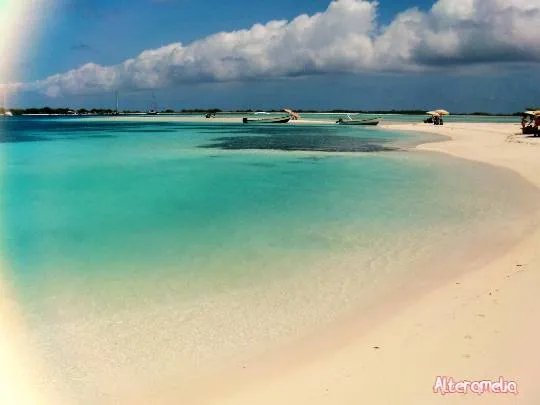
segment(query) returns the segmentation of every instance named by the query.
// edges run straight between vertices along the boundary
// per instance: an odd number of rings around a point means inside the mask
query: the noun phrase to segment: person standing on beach
[[[527,115],[525,114],[523,114],[521,120],[522,129],[524,129],[527,125]]]
[[[540,114],[538,113],[537,113],[534,118],[534,136],[536,137],[540,135],[539,129],[540,125]]]

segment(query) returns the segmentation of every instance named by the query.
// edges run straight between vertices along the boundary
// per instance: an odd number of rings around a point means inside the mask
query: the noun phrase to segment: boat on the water
[[[119,113],[119,102],[118,91],[115,92],[116,104],[116,108],[112,115],[115,116],[121,115]]]
[[[286,123],[290,121],[291,117],[289,115],[280,117],[262,118],[250,118],[244,117],[243,119],[243,123],[267,124],[274,123]]]
[[[5,87],[4,86],[3,93],[3,116],[9,117],[13,116],[13,113],[7,109],[6,104],[7,106],[6,98],[7,100],[7,92]]]
[[[349,116],[347,116],[347,119],[340,118],[336,123],[340,125],[357,125],[374,126],[378,125],[382,119],[383,118],[379,118],[357,119],[353,119]]]

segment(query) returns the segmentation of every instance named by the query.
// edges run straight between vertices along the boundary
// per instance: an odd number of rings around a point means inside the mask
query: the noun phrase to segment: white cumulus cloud
[[[49,96],[96,93],[118,89],[146,89],[161,88],[181,83],[245,80],[344,72],[417,71],[478,64],[497,65],[511,62],[540,64],[540,2],[536,0],[438,0],[427,13],[414,8],[398,14],[390,24],[383,27],[377,21],[378,2],[363,0],[334,0],[325,11],[312,15],[301,15],[290,21],[281,20],[255,25],[249,29],[218,33],[189,44],[175,43],[156,49],[146,50],[136,57],[114,66],[91,64],[32,83],[23,84],[22,89],[41,91]]]

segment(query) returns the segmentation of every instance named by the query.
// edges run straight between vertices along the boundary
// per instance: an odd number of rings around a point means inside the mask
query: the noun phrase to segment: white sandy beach
[[[503,404],[540,404],[540,386],[537,381],[540,376],[540,349],[537,344],[540,337],[540,324],[536,320],[536,312],[540,305],[537,293],[540,287],[540,229],[515,245],[494,251],[492,261],[479,267],[473,266],[457,278],[413,288],[372,314],[360,324],[335,325],[324,334],[263,360],[255,361],[229,373],[217,381],[202,381],[188,393],[171,392],[150,401],[146,399],[140,403],[201,404],[308,404],[312,405],[359,404],[436,404],[440,403]],[[540,189],[540,140],[516,135],[520,126],[511,124],[447,124],[441,127],[421,124],[391,124],[388,129],[436,133],[449,137],[451,141],[421,145],[418,149],[441,152],[513,170]],[[0,288],[0,335],[3,341],[0,351],[0,404],[61,404],[40,389],[40,374],[45,372],[42,365],[32,354],[30,342],[25,339],[24,325],[20,322],[14,300],[7,288]],[[453,377],[457,380],[492,380],[501,377],[518,382],[519,394],[453,395],[443,397],[433,393],[433,385],[437,376]]]
[[[0,275],[0,400],[0,404],[13,405],[60,404],[66,403],[58,394],[54,394],[44,383],[49,373],[46,370],[45,365],[39,358],[18,310],[16,301],[8,287]]]

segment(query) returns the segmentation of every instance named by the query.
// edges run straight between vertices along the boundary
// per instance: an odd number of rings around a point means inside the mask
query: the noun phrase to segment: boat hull
[[[288,116],[287,117],[269,118],[260,118],[256,119],[250,118],[243,118],[243,123],[256,124],[271,124],[284,123],[288,123],[292,117]]]
[[[345,120],[339,119],[336,123],[340,125],[351,125],[372,126],[376,126],[380,123],[380,119],[376,119],[358,120]]]

